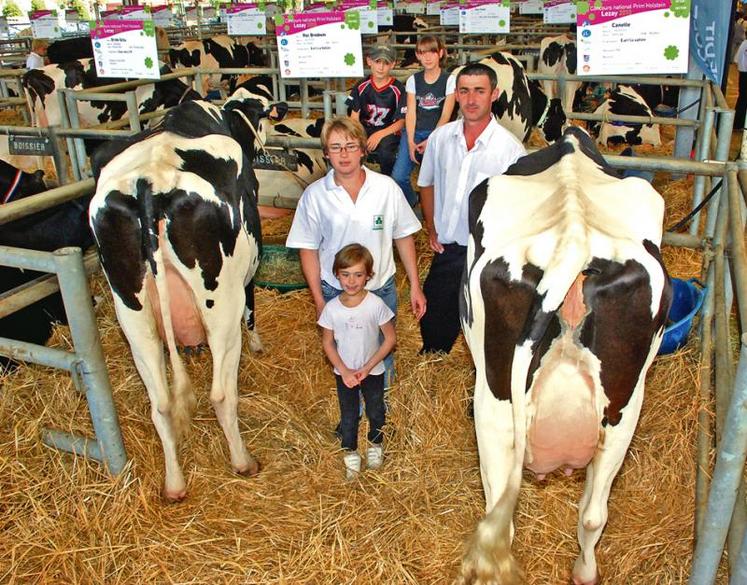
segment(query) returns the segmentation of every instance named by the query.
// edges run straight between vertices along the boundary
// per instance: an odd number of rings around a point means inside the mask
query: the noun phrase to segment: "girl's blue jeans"
[[[418,198],[412,188],[410,178],[415,163],[411,160],[409,154],[407,133],[405,129],[402,133],[398,154],[392,172],[392,177],[401,188],[409,204],[414,207],[418,202]],[[414,134],[414,141],[417,144],[428,138],[433,130],[416,130]],[[416,155],[420,159],[420,155]]]

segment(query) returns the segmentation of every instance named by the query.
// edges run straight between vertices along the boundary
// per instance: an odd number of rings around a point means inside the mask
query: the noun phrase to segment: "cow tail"
[[[149,248],[152,255],[152,265],[164,332],[166,338],[170,364],[172,369],[173,380],[169,401],[168,412],[174,434],[177,442],[186,435],[191,419],[191,415],[195,400],[191,385],[191,381],[177,350],[170,308],[170,297],[168,288],[164,258],[165,250],[165,238],[161,238],[159,222],[152,209],[152,187],[149,181],[138,180],[136,188],[139,201],[145,202],[146,216],[152,231],[152,236],[148,237]]]
[[[530,311],[525,324],[523,339],[514,349],[511,377],[511,392],[514,444],[512,449],[514,461],[506,481],[506,487],[494,506],[478,526],[470,551],[468,570],[462,572],[467,582],[495,582],[504,585],[517,585],[525,582],[521,569],[511,553],[511,523],[521,487],[523,464],[526,447],[526,395],[531,383],[529,371],[537,344],[543,337],[554,315],[558,311],[579,274],[585,267],[588,255],[588,242],[584,228],[569,229],[558,244],[556,251],[537,286],[537,299]]]

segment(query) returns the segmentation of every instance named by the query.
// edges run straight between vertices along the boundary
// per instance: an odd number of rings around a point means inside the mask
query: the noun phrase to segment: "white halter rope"
[[[20,182],[22,175],[22,170],[18,168],[16,174],[10,185],[3,198],[2,203],[3,204],[7,203],[12,197],[14,193]]]

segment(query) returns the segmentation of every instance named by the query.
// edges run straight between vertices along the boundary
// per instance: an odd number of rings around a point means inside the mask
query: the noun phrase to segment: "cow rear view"
[[[261,136],[260,118],[269,113],[266,99],[241,89],[220,108],[206,102],[186,102],[169,112],[159,128],[136,137],[133,144],[98,151],[94,165],[97,176],[97,190],[90,207],[91,222],[107,279],[112,289],[117,317],[130,345],[136,365],[150,397],[152,419],[163,444],[166,472],[164,494],[170,500],[181,500],[186,494],[186,486],[177,458],[177,441],[188,425],[194,400],[187,374],[177,351],[177,345],[194,346],[207,341],[214,361],[210,399],[228,442],[232,466],[237,473],[255,474],[259,467],[245,448],[239,432],[237,414],[237,381],[241,344],[241,324],[246,306],[252,326],[253,293],[250,282],[258,265],[261,241],[256,199],[258,185],[251,164],[255,150],[255,136]],[[166,341],[173,379],[169,387],[162,338]]]
[[[510,551],[512,518],[525,466],[541,478],[559,468],[568,473],[586,467],[586,483],[579,507],[578,540],[582,549],[572,572],[576,585],[595,585],[599,580],[594,550],[607,520],[607,498],[635,430],[643,398],[645,375],[660,345],[671,298],[671,286],[659,254],[664,206],[661,197],[647,182],[636,178],[620,179],[606,164],[587,134],[572,126],[557,144],[519,160],[504,175],[486,180],[473,191],[470,200],[470,234],[462,304],[462,326],[476,366],[475,421],[487,514],[477,529],[463,563],[461,580],[468,583],[519,583],[523,579]]]

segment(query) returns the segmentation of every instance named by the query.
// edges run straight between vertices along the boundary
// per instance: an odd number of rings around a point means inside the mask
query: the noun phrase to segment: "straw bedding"
[[[240,426],[245,442],[263,465],[259,476],[247,479],[230,472],[225,441],[206,396],[211,372],[209,355],[186,358],[199,401],[191,432],[180,453],[190,494],[184,504],[168,505],[159,498],[163,474],[161,446],[150,420],[149,403],[114,315],[109,291],[100,275],[92,280],[93,291],[105,298],[98,311],[98,321],[130,464],[119,478],[109,478],[97,464],[43,447],[38,438],[43,426],[91,434],[85,400],[67,376],[45,368],[24,366],[0,383],[0,583],[212,583],[301,584],[395,583],[438,584],[451,582],[459,567],[463,543],[485,511],[472,422],[468,409],[473,377],[469,355],[462,340],[448,357],[418,357],[419,330],[408,309],[406,284],[399,270],[400,309],[397,358],[399,378],[391,392],[384,467],[346,484],[338,444],[331,432],[338,418],[332,371],[323,356],[309,293],[305,290],[285,294],[257,289],[257,322],[267,353],[251,356],[245,336],[240,373]],[[610,520],[597,551],[606,584],[683,583],[687,576],[692,545],[697,366],[694,340],[677,355],[659,358],[650,371],[641,421],[610,498]],[[577,503],[583,487],[583,471],[569,478],[556,474],[541,484],[527,472],[516,514],[515,550],[531,584],[568,583],[576,549]],[[665,248],[664,254],[675,276],[697,275],[699,255]],[[267,222],[264,232],[277,239],[288,230],[289,218]],[[671,203],[690,194],[685,182],[669,185]],[[418,238],[420,272],[426,272],[429,259],[424,236]],[[69,329],[58,326],[51,344],[69,347]]]

